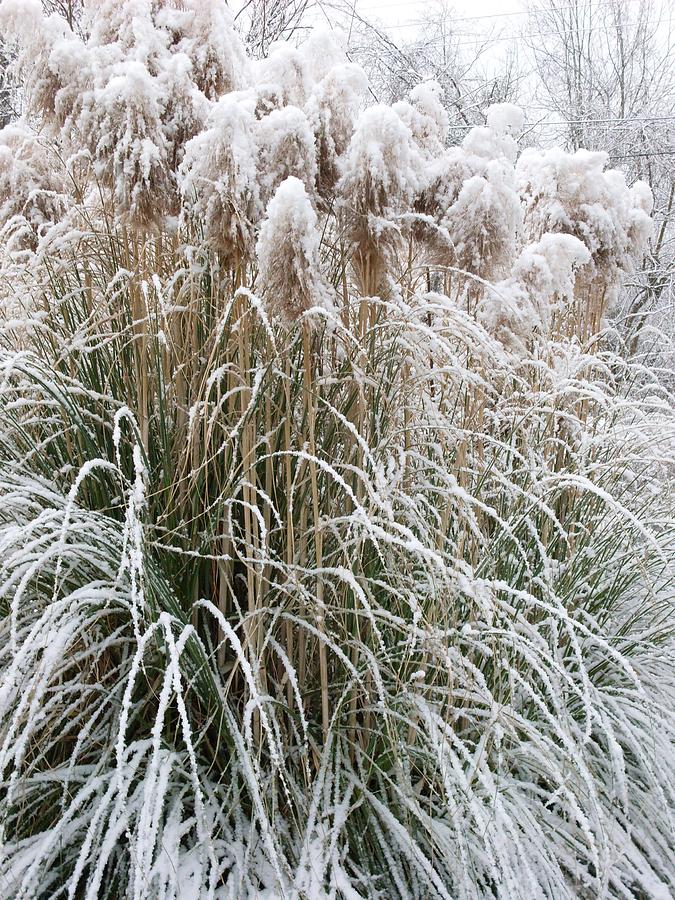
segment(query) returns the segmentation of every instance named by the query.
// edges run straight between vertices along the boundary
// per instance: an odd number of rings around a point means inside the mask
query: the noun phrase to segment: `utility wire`
[[[587,125],[611,123],[633,123],[638,124],[643,122],[645,123],[675,121],[675,115],[670,115],[666,116],[626,117],[618,117],[598,119],[588,119],[547,121],[543,119],[538,123],[546,126],[563,125]],[[463,124],[452,127],[471,128],[476,126]],[[629,130],[630,126],[626,128],[620,130]]]
[[[448,18],[453,22],[499,19],[508,17],[545,15],[551,12],[584,9],[602,5],[595,0],[595,2],[579,3],[574,3],[563,6],[556,6],[554,10],[546,9],[523,10],[470,16],[455,16],[448,12]],[[410,0],[402,0],[402,2],[388,2],[382,6],[374,7],[358,4],[344,4],[344,11],[349,12],[356,11],[358,5],[359,14],[364,11],[375,13],[384,9],[388,10],[392,8],[403,7],[410,7]],[[336,3],[335,8],[342,10],[343,8],[340,4]],[[627,0],[627,2],[637,2],[637,0]]]
[[[650,152],[648,151],[622,155],[613,153],[606,151],[609,157],[614,160],[619,159],[631,159],[643,157],[668,156],[675,156],[675,150],[670,150],[668,151],[658,151]]]
[[[561,32],[553,30],[545,32],[531,32],[526,34],[510,35],[502,35],[495,37],[487,35],[467,41],[459,41],[453,46],[466,46],[489,42],[493,43],[499,41],[556,36]],[[673,22],[673,16],[663,19],[639,20],[611,25],[591,26],[584,32],[606,32],[628,28],[635,25],[644,25],[663,24]],[[381,31],[387,32],[394,29],[409,28],[416,26],[433,25],[433,21],[421,19],[419,20],[411,20],[406,23],[397,23],[390,25],[382,25]],[[371,25],[366,19],[359,18],[364,24]]]

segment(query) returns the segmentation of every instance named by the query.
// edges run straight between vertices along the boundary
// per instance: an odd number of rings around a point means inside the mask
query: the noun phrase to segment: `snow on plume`
[[[401,218],[409,209],[420,185],[423,162],[410,130],[392,108],[382,105],[376,105],[365,110],[360,117],[344,158],[341,178],[337,186],[341,207],[347,223],[351,239],[357,247],[357,265],[361,270],[362,288],[367,294],[379,288],[380,270],[389,251],[398,241],[401,228]],[[373,270],[366,278],[365,269]]]
[[[191,63],[192,77],[198,89],[210,100],[216,100],[225,93],[246,87],[250,81],[250,68],[243,44],[234,27],[232,15],[225,0],[184,0],[180,8],[164,7],[159,13],[156,21],[171,34],[172,49],[187,56]]]
[[[260,273],[261,292],[272,312],[290,324],[315,305],[330,310],[332,305],[328,288],[321,274],[319,237],[317,216],[302,181],[295,177],[290,177],[281,183],[268,205],[256,249]]]
[[[85,0],[85,17],[89,34],[88,45],[94,47],[115,44],[121,48],[127,58],[133,58],[151,67],[156,59],[164,54],[168,48],[169,34],[156,26],[155,14],[161,5],[154,0],[93,0]]]
[[[590,253],[583,243],[571,235],[546,233],[538,242],[526,246],[519,255],[508,278],[488,287],[477,308],[477,318],[506,348],[523,355],[535,337],[547,334],[550,328],[552,313],[561,305],[573,298],[576,269],[590,260]]]
[[[270,113],[261,119],[257,128],[257,139],[260,147],[259,168],[259,178],[262,201],[264,205],[282,181],[291,176],[298,178],[303,181],[310,196],[314,194],[317,170],[314,136],[305,113],[299,108],[292,106],[286,106]]]
[[[448,114],[441,101],[442,90],[436,81],[428,81],[417,85],[409,94],[410,101],[399,101],[392,106],[409,129],[422,154],[429,159],[437,157],[444,149],[447,138],[449,119]]]
[[[435,262],[486,279],[505,277],[514,254],[522,216],[520,199],[516,190],[514,167],[516,144],[511,132],[522,125],[522,112],[506,103],[487,109],[486,116],[488,124],[470,129],[460,147],[452,147],[435,158],[426,170],[426,184],[417,199],[417,210],[435,220],[436,228],[422,228],[428,232],[430,257]]]
[[[180,174],[185,219],[199,224],[209,245],[220,252],[224,258],[233,262],[244,259],[252,250],[254,239],[254,226],[260,214],[256,161],[258,152],[256,137],[255,98],[251,93],[234,92],[223,97],[212,108],[205,130],[196,136],[187,144]]]
[[[76,41],[65,21],[55,14],[45,18],[39,0],[4,0],[0,5],[0,33],[6,41],[16,43],[18,51],[17,64],[23,78],[23,87],[30,105],[37,111],[45,116],[48,124],[55,111],[58,93],[64,88],[69,72],[64,73],[64,78],[52,59],[52,52],[65,44],[82,46],[80,41]]]
[[[340,176],[340,161],[345,153],[354,132],[356,120],[367,90],[367,79],[361,67],[351,63],[341,63],[330,69],[319,82],[313,86],[305,108],[314,134],[317,155],[318,179],[318,189],[323,198],[329,196]]]
[[[0,234],[10,250],[34,249],[40,237],[51,226],[63,220],[70,205],[70,198],[64,179],[46,149],[33,132],[20,124],[6,126],[0,133]]]
[[[304,105],[311,86],[311,78],[306,60],[302,51],[283,41],[278,41],[271,46],[269,54],[266,58],[257,62],[254,68],[254,77],[256,84],[264,88],[271,88],[271,92],[279,105],[294,105],[300,107]]]
[[[169,162],[169,142],[163,128],[162,117],[164,99],[163,86],[157,77],[153,76],[141,61],[127,60],[113,69],[109,81],[95,91],[91,120],[87,122],[92,154],[98,165],[99,178],[111,181],[114,198],[122,214],[141,226],[147,226],[172,209],[174,192]]]
[[[608,157],[604,152],[592,152],[584,150],[568,153],[558,148],[542,151],[527,148],[521,155],[516,166],[517,185],[523,199],[525,237],[536,241],[544,232],[557,232],[575,235],[585,244],[591,255],[590,271],[586,277],[587,282],[602,281],[602,290],[612,299],[618,289],[622,273],[630,270],[642,253],[651,232],[650,214],[652,202],[651,191],[642,181],[629,188],[623,174],[616,170],[605,171]]]
[[[311,31],[310,35],[303,43],[301,49],[305,61],[307,73],[312,83],[319,82],[332,71],[348,63],[348,59],[345,51],[346,43],[345,36],[327,28],[317,27]]]

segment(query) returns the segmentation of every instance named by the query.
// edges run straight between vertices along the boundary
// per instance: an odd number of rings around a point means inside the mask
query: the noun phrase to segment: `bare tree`
[[[18,116],[17,86],[12,68],[13,58],[13,51],[0,41],[0,129],[7,125]]]
[[[563,124],[558,131],[572,149],[591,146],[613,151],[621,146],[628,122],[649,117],[654,113],[670,116],[675,108],[675,79],[673,69],[673,47],[667,15],[648,0],[555,0],[546,0],[530,10],[531,29],[528,41],[539,77],[536,95],[545,111],[554,113]]]
[[[236,13],[235,20],[239,29],[242,33],[250,55],[255,58],[262,58],[266,56],[272,43],[278,40],[288,40],[301,28],[308,10],[314,5],[313,0],[246,0]]]
[[[413,87],[426,80],[435,80],[442,88],[442,99],[450,118],[450,143],[460,142],[468,127],[484,122],[483,111],[490,104],[517,100],[521,77],[513,47],[502,54],[498,66],[489,64],[488,58],[495,48],[493,33],[467,39],[459,26],[456,13],[445,1],[441,1],[429,9],[420,22],[415,36],[399,42],[384,28],[360,16],[355,8],[349,7],[350,56],[364,67],[368,74],[374,95],[383,103],[390,103],[405,97]]]
[[[45,13],[50,14],[55,13],[65,19],[71,29],[77,31],[82,18],[83,6],[83,0],[42,0],[42,5]]]
[[[623,304],[619,312],[628,328],[630,348],[635,352],[645,325],[652,319],[672,331],[673,283],[675,279],[675,145],[673,138],[675,119],[675,48],[670,24],[672,7],[642,0],[543,0],[530,8],[529,44],[538,81],[535,96],[544,125],[539,134],[540,140],[558,142],[573,150],[583,148],[607,151],[611,164],[623,167],[632,179],[641,178],[649,183],[654,194],[654,234],[640,270],[627,285]]]

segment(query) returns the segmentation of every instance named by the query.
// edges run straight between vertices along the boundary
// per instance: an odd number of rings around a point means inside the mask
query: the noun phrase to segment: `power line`
[[[522,35],[504,35],[493,37],[487,35],[468,41],[458,41],[455,46],[473,45],[488,42],[493,43],[499,41],[553,36],[557,36],[561,32],[555,31],[533,32]],[[672,22],[674,17],[670,17],[663,19],[654,19],[641,21],[625,22],[612,25],[592,26],[585,30],[586,33],[595,32],[608,32],[612,30],[619,30],[640,24],[646,25],[659,24],[664,24]],[[391,30],[433,24],[433,21],[422,19],[410,21],[406,23],[398,23],[390,25],[383,25],[382,29],[385,33]],[[372,25],[366,19],[360,19],[365,25]],[[452,22],[457,21],[453,18]]]
[[[629,131],[643,123],[646,124],[675,121],[675,115],[665,116],[634,116],[552,121],[541,120],[529,126],[528,132],[541,125],[546,128],[556,126],[575,126],[610,125],[609,131]],[[452,22],[482,19],[489,19],[522,15],[528,15],[527,11],[514,12],[462,17],[452,17]],[[627,159],[640,157],[667,156],[675,155],[675,151],[639,152],[634,154],[618,156],[610,153],[613,159]],[[607,32],[638,24],[640,21],[592,27],[587,31],[602,31]],[[514,40],[515,36],[492,38],[486,37],[468,43],[472,44],[498,40]],[[593,2],[582,4],[570,4],[564,7],[557,7],[556,11],[564,9],[575,9],[592,7]],[[532,38],[558,34],[558,31],[532,33],[522,36]],[[450,127],[461,130],[469,130],[477,125],[459,123]],[[417,24],[427,24],[427,20],[414,20],[407,24],[388,27],[408,27]],[[671,22],[675,17],[670,16],[666,19],[646,20],[644,24],[653,24],[657,22]],[[366,25],[371,24],[359,16],[360,21]],[[356,15],[355,3],[351,9]],[[386,33],[388,26],[384,26],[382,30]],[[459,46],[468,42],[459,42]],[[323,7],[330,4],[319,4]],[[387,5],[400,5],[395,3]]]
[[[643,152],[638,152],[631,154],[619,155],[606,151],[611,159],[632,159],[642,157],[667,156],[675,156],[675,150],[670,150],[668,151],[657,151],[651,152],[647,151]]]
[[[471,21],[533,15],[542,14],[547,14],[551,10],[544,9],[542,10],[525,10],[469,16],[456,16],[449,14],[448,18],[453,22],[464,21]],[[574,9],[581,9],[590,8],[599,4],[597,2],[579,3],[574,3],[563,6],[559,6],[555,7],[554,12],[563,11]],[[408,7],[411,5],[410,0],[401,0],[401,2],[386,2],[386,9],[401,7]],[[365,6],[358,4],[359,13],[364,10],[375,13],[382,10],[382,7],[371,7]],[[355,12],[357,8],[357,3],[351,5],[345,4],[349,9],[344,11]],[[636,0],[628,0],[628,2],[636,2]],[[339,4],[335,4],[338,9],[340,8]]]
[[[647,157],[651,158],[656,157],[664,157],[675,156],[675,149],[670,150],[654,151],[641,151],[628,154],[618,154],[608,150],[590,151],[591,152],[605,152],[611,160],[617,160],[641,158]],[[584,125],[591,124],[592,120],[580,121],[558,122],[550,123],[544,122],[536,123],[544,126],[555,125],[572,125],[577,124]],[[481,127],[476,125],[454,124],[449,125],[450,130],[469,130],[475,127]],[[675,120],[675,116],[671,117],[663,117],[671,120]],[[526,131],[531,131],[534,126],[530,126]]]
[[[542,120],[538,123],[546,126],[561,125],[585,125],[615,123],[645,123],[675,121],[675,115],[670,115],[666,116],[625,117],[621,117],[569,120],[550,121]],[[452,127],[469,129],[476,126],[462,124]]]

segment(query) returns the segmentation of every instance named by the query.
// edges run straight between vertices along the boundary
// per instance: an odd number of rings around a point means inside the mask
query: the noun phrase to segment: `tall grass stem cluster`
[[[223,0],[88,2],[78,33],[33,1],[3,0],[0,27],[15,38],[27,116],[0,131],[0,896],[102,900],[444,898],[663,900],[675,891],[675,684],[673,642],[674,407],[661,369],[632,360],[611,311],[626,275],[649,245],[651,194],[607,167],[605,154],[521,148],[521,110],[495,105],[459,146],[446,146],[448,119],[437,84],[425,83],[391,107],[372,102],[363,71],[344,57],[338,37],[315,32],[301,48],[277,43],[264,61],[248,59]]]

